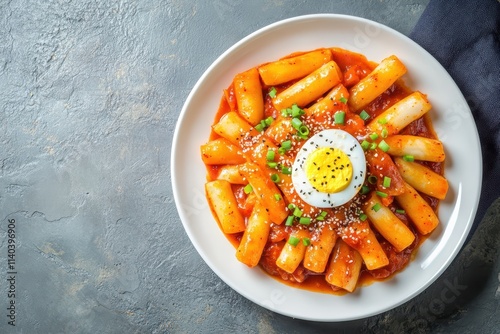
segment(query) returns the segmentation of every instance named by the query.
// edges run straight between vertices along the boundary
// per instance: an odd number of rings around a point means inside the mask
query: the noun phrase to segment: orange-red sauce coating
[[[332,286],[325,281],[324,275],[310,272],[301,265],[297,269],[293,274],[288,274],[276,266],[276,260],[290,233],[288,226],[272,224],[269,239],[259,264],[267,273],[286,284],[304,289],[325,293],[344,294],[344,290]],[[394,248],[374,231],[390,261],[389,265],[379,269],[370,271],[363,267],[357,286],[367,285],[377,280],[387,279],[405,267],[411,260],[420,244],[425,240],[425,236],[420,235],[412,226],[404,214],[395,213],[401,221],[408,225],[416,237],[412,245],[400,253],[396,252]],[[350,88],[372,71],[376,64],[368,61],[364,56],[341,49],[332,48],[332,59],[339,65],[344,78],[343,83],[346,88]],[[364,108],[372,118],[411,93],[399,79],[395,84]],[[427,115],[411,123],[400,134],[416,135],[431,138],[436,138],[430,120]],[[225,91],[214,119],[214,125],[226,113],[232,110],[236,110],[236,102],[232,84]],[[347,114],[347,126],[341,128],[353,134],[360,134],[364,129],[364,123],[349,110],[347,106],[339,105],[339,109],[343,107]],[[241,211],[246,218],[250,215],[253,203],[249,203],[241,185],[232,185]],[[265,90],[265,117],[272,116],[276,118],[279,112],[273,107],[271,99]],[[438,173],[443,175],[443,163],[421,162]],[[230,242],[237,248],[241,239],[242,233],[230,235],[226,235]],[[207,166],[209,180],[215,179],[218,174],[219,166]],[[383,168],[385,175],[391,175],[398,172],[390,171],[391,165],[377,161]],[[439,203],[436,199],[428,196],[422,195],[436,211]],[[275,87],[278,93],[293,83],[289,82]],[[387,203],[394,212],[397,208],[395,203]],[[216,139],[218,135],[212,132],[210,139]],[[318,118],[319,123],[323,122],[321,114]],[[296,53],[289,56],[300,54]]]

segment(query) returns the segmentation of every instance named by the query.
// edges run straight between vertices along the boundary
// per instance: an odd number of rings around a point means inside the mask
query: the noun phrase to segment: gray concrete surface
[[[185,234],[173,203],[169,170],[170,148],[175,124],[184,100],[203,71],[225,50],[244,36],[272,22],[297,15],[322,12],[350,14],[375,20],[408,35],[424,10],[427,1],[350,1],[314,2],[283,0],[255,1],[230,0],[202,1],[175,0],[165,1],[92,1],[50,0],[46,1],[0,0],[0,273],[0,333],[314,333],[319,332],[398,333],[491,333],[500,332],[499,286],[500,200],[494,204],[473,237],[447,271],[421,295],[402,306],[378,316],[345,323],[316,323],[291,319],[268,311],[243,298],[224,283],[205,265]],[[9,222],[15,226],[15,327],[8,324],[10,283],[8,255]],[[455,298],[443,300],[443,291],[454,287]]]

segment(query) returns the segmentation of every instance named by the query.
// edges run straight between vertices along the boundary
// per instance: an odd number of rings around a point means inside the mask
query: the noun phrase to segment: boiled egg
[[[357,140],[352,135],[345,131],[337,129],[329,129],[317,133],[307,140],[297,153],[292,169],[292,182],[298,195],[309,205],[322,208],[335,207],[345,204],[357,194],[363,185],[366,173],[366,163],[364,151]]]

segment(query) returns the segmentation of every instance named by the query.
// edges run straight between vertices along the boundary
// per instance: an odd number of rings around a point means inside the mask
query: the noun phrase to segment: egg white
[[[323,208],[336,207],[344,204],[351,200],[359,191],[363,185],[366,174],[366,161],[364,152],[358,141],[351,135],[345,131],[337,129],[329,129],[317,133],[306,141],[297,154],[292,167],[292,182],[298,195],[308,204],[317,207]],[[351,181],[346,188],[338,192],[332,193],[327,193],[319,191],[310,183],[305,171],[306,160],[311,153],[317,149],[325,147],[335,148],[344,152],[350,159],[353,172]]]

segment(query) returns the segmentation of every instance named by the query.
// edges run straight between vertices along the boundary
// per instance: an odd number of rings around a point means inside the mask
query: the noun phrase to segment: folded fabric
[[[477,213],[470,235],[471,236],[488,208],[494,200],[500,196],[500,39],[500,2],[493,0],[472,1],[466,0],[447,1],[431,0],[410,36],[416,42],[424,48],[438,60],[446,69],[460,88],[471,109],[478,131],[482,147],[483,163],[483,176],[481,196]]]

